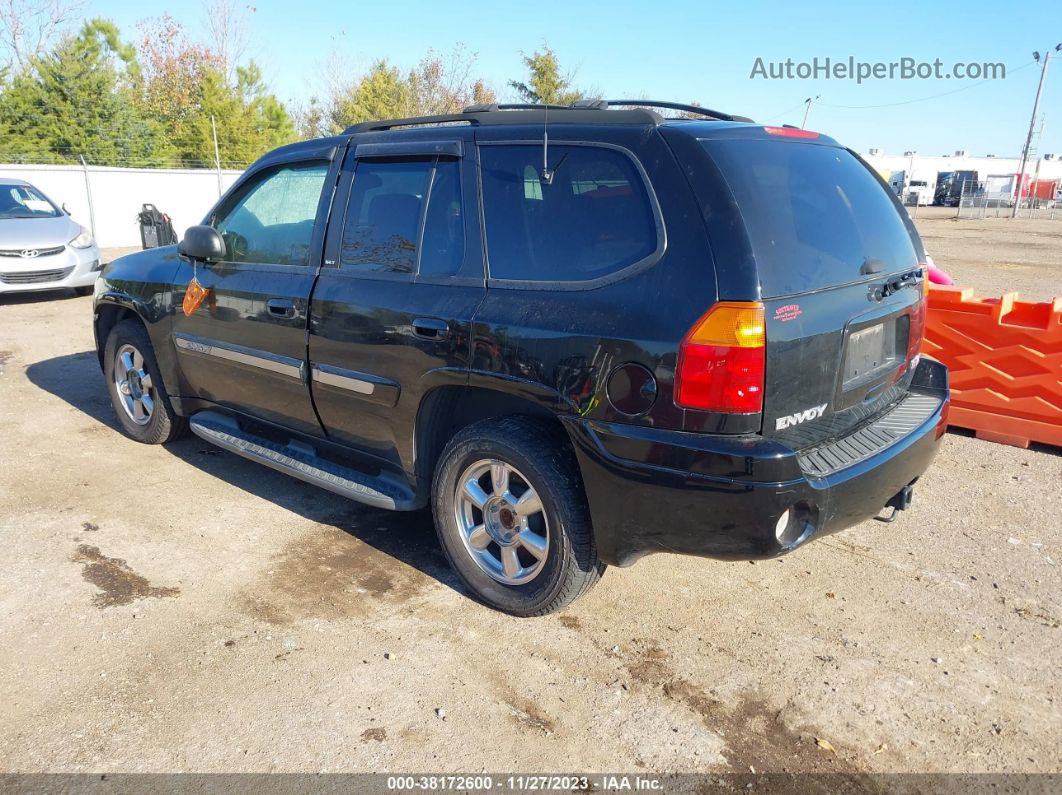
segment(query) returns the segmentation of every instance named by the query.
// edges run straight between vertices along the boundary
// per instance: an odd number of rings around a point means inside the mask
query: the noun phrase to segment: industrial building
[[[945,175],[956,175],[955,194],[976,195],[1005,201],[1017,193],[1020,157],[973,156],[961,149],[950,155],[932,156],[910,151],[899,154],[885,154],[881,149],[871,149],[862,155],[905,200],[912,193],[918,193],[918,204],[947,203],[940,200],[945,188],[941,183]],[[1042,202],[1058,201],[1057,193],[1062,181],[1062,154],[1044,154],[1028,161],[1025,171],[1023,198],[1027,197],[1035,184],[1035,194]]]

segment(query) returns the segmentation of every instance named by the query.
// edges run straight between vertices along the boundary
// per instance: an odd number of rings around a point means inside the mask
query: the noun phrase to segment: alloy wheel
[[[138,425],[145,425],[151,420],[155,407],[156,394],[150,373],[146,370],[144,356],[134,345],[124,344],[116,351],[113,372],[113,380],[121,403],[128,417]]]
[[[483,459],[470,465],[457,481],[455,500],[456,517],[465,549],[481,570],[495,580],[507,585],[524,585],[541,573],[549,553],[549,523],[539,496],[528,480],[516,468],[501,460]]]

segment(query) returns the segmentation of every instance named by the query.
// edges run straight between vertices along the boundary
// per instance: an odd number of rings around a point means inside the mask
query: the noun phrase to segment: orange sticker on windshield
[[[193,276],[188,285],[182,304],[183,311],[186,316],[191,316],[203,302],[209,293],[209,289],[204,287],[199,283],[197,278]]]

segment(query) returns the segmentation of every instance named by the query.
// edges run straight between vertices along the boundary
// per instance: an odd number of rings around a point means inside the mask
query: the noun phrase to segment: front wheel
[[[112,329],[107,339],[104,352],[104,373],[111,401],[120,423],[127,434],[137,441],[148,444],[161,444],[179,437],[187,432],[187,420],[176,415],[171,407],[147,331],[138,321],[124,319]]]
[[[447,445],[438,464],[432,490],[436,529],[446,556],[472,594],[493,608],[518,616],[539,616],[561,609],[595,585],[606,567],[597,558],[590,518],[576,461],[564,432],[529,418],[514,417],[497,420],[486,420],[465,428]]]

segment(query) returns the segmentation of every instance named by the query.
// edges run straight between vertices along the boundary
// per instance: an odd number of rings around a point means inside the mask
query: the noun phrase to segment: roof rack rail
[[[374,131],[385,131],[400,127],[424,126],[462,123],[472,125],[539,122],[536,111],[546,115],[551,111],[561,111],[560,117],[566,122],[594,124],[603,121],[623,123],[659,125],[665,120],[651,108],[663,108],[677,110],[723,121],[753,122],[749,118],[732,115],[699,106],[655,100],[620,100],[582,99],[569,105],[549,104],[499,103],[469,105],[461,113],[370,121],[354,124],[343,131],[346,135]],[[618,109],[607,114],[599,113],[613,107]],[[495,113],[499,111],[512,111],[513,113]],[[625,106],[628,110],[619,110]]]
[[[370,121],[355,124],[345,129],[343,134],[350,134],[362,132],[388,130],[396,127],[426,125],[436,125],[448,123],[457,123],[462,122],[470,124],[477,124],[476,119],[462,113],[457,114],[451,114]]]
[[[466,107],[462,112],[468,114],[475,113],[490,112],[502,110],[540,110],[544,109],[553,110],[570,110],[575,109],[575,105],[545,104],[519,103],[493,103],[489,104],[477,104]]]
[[[748,117],[737,116],[695,105],[653,100],[625,100],[605,100],[605,107],[618,106],[630,106],[635,107],[639,106],[653,108],[664,108],[692,113],[724,121],[730,121],[753,122]]]

